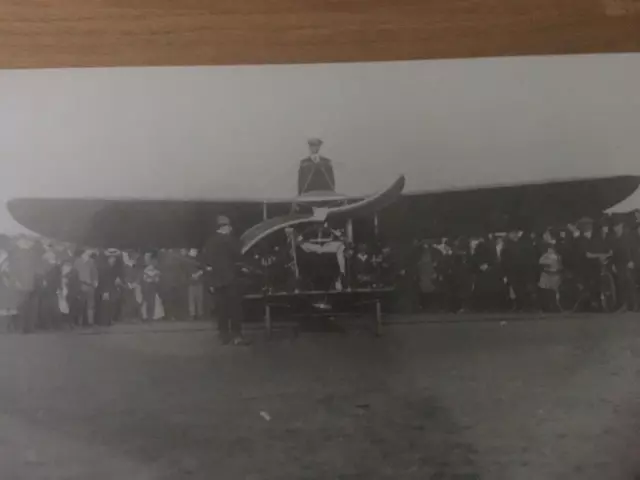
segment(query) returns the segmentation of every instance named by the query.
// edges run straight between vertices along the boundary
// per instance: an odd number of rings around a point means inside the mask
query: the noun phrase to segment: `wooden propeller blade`
[[[0,68],[174,65],[301,63],[398,60],[516,55],[627,52],[640,51],[640,0],[241,0],[0,0]]]

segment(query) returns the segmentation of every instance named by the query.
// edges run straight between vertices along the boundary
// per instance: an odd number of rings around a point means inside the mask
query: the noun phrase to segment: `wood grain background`
[[[138,65],[172,65],[329,62],[540,54],[617,52],[640,51],[640,0],[0,0],[0,68]]]

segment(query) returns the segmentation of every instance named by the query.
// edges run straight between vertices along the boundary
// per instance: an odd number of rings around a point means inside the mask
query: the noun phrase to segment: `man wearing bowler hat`
[[[221,215],[217,217],[217,229],[205,244],[200,254],[200,262],[205,265],[207,286],[213,293],[220,340],[222,344],[244,345],[248,344],[242,337],[242,294],[240,286],[241,256],[241,242],[233,233],[233,228],[228,217]]]
[[[308,140],[309,156],[300,161],[298,177],[298,195],[310,192],[321,191],[335,191],[335,179],[331,160],[325,157],[320,155],[320,149],[323,143],[322,139],[316,138],[311,138]]]

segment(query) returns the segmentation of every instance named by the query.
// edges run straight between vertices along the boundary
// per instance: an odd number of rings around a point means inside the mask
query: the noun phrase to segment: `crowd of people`
[[[606,216],[598,221],[584,217],[574,226],[537,232],[516,231],[503,234],[488,234],[481,237],[414,241],[411,245],[383,245],[375,249],[363,244],[347,248],[350,279],[340,288],[394,286],[396,300],[390,309],[398,312],[419,311],[461,312],[466,311],[549,311],[570,310],[598,311],[603,309],[603,272],[614,282],[616,309],[638,310],[636,293],[640,271],[640,223],[630,222],[628,216]],[[181,320],[207,318],[213,304],[206,283],[207,272],[196,249],[135,252],[112,249],[87,249],[24,235],[0,238],[0,310],[13,319],[12,326],[22,331],[107,325],[123,321]],[[245,263],[273,270],[274,263],[257,253]],[[282,275],[271,275],[270,287],[296,288],[286,282],[286,273]]]
[[[163,319],[183,320],[204,318],[207,307],[201,268],[196,258],[197,250],[162,250],[144,253],[121,251],[114,249],[84,249],[65,244],[23,235],[3,238],[0,246],[0,308],[10,320],[10,327],[26,332],[43,329],[54,329],[101,325],[107,326],[120,321],[147,321]]]
[[[256,258],[256,263],[267,264],[268,279],[256,282],[257,289],[266,284],[273,289],[283,291],[342,291],[346,289],[394,289],[394,301],[386,304],[390,311],[403,313],[427,311],[447,312],[550,311],[605,311],[637,309],[636,292],[640,277],[640,225],[630,215],[607,215],[597,221],[587,217],[565,228],[531,232],[521,231],[487,234],[483,236],[433,239],[416,239],[409,244],[379,241],[351,244],[338,230],[334,230],[335,238],[318,247],[299,238],[293,245],[297,258],[292,263],[293,249],[276,246]],[[334,251],[338,258],[332,262],[330,256],[308,255],[311,245],[317,250]],[[296,272],[296,282],[292,284],[292,264]],[[297,270],[306,271],[307,277],[297,274]]]
[[[396,284],[405,295],[400,298],[403,309],[415,309],[457,312],[466,311],[602,311],[607,309],[636,311],[639,306],[636,295],[640,277],[640,225],[625,215],[611,215],[595,221],[585,217],[576,224],[562,229],[550,229],[540,232],[528,232],[516,231],[498,235],[492,234],[477,238],[418,242],[411,255],[404,258],[404,265],[396,274]],[[611,306],[603,304],[605,292],[615,305]],[[604,283],[609,278],[611,285]]]

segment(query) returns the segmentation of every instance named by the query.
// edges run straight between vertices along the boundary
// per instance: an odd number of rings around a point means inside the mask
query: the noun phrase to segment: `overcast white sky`
[[[287,66],[87,69],[0,71],[0,200],[21,196],[256,197],[294,195],[298,160],[306,155],[306,137],[319,136],[325,140],[324,153],[336,162],[338,190],[347,193],[364,193],[387,185],[401,172],[408,176],[408,189],[431,189],[591,175],[640,173],[640,54]],[[0,211],[0,230],[18,230],[4,207]],[[640,206],[640,194],[626,205]]]

